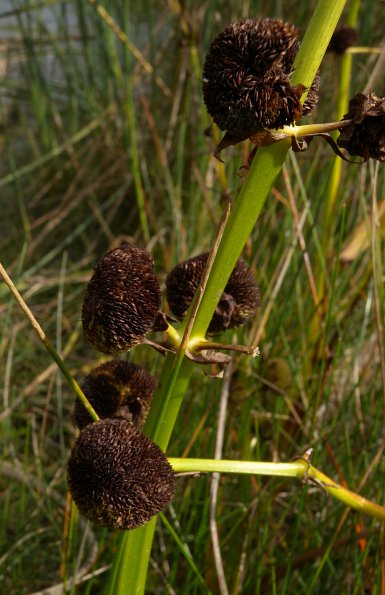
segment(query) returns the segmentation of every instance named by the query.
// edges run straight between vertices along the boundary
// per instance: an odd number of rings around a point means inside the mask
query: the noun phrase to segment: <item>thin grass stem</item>
[[[89,402],[81,388],[75,379],[72,375],[59,354],[50,341],[30,309],[27,305],[1,263],[0,264],[0,275],[4,280],[19,306],[29,321],[40,340],[65,377],[70,387],[81,401],[87,411],[94,420],[98,420],[99,418],[93,407]]]

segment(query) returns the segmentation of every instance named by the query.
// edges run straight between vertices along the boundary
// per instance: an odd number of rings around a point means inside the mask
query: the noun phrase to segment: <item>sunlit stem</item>
[[[285,126],[282,130],[287,136],[291,137],[300,138],[306,136],[320,134],[330,132],[348,126],[351,122],[351,120],[345,120],[341,121],[327,123],[323,123],[313,124],[298,126]]]
[[[194,325],[191,331],[191,338],[197,338],[205,335],[216,306],[234,266],[268,196],[272,186],[281,169],[290,145],[284,140],[269,147],[258,150],[226,226],[200,306],[196,314]],[[160,388],[155,396],[145,428],[146,433],[155,439],[162,448],[166,449],[178,411],[192,375],[192,363],[184,359],[182,352],[174,358],[167,356],[159,384]],[[313,81],[333,32],[344,8],[345,0],[318,0],[315,9],[299,51],[294,62],[292,84],[302,84],[309,88]],[[152,521],[137,531],[125,534],[117,560],[112,573],[108,591],[109,595],[143,594],[145,590],[146,574],[156,522]]]
[[[311,465],[306,457],[289,463],[277,463],[271,462],[201,459],[172,458],[168,459],[176,473],[224,473],[291,477],[299,479],[308,485],[317,486],[327,493],[348,506],[365,514],[385,522],[385,508],[364,498],[339,484]]]
[[[353,54],[351,55],[358,54],[381,54],[383,51],[383,49],[379,47],[372,47],[358,46],[354,46],[356,47],[351,47],[346,49],[345,52],[347,54]]]
[[[198,352],[206,350],[215,350],[235,351],[239,352],[244,353],[253,357],[257,357],[260,353],[258,347],[252,347],[244,345],[232,344],[221,344],[223,343],[207,340],[203,340],[199,341],[195,340],[192,342],[192,346],[188,345],[191,352]]]
[[[179,347],[182,338],[181,336],[175,328],[170,323],[166,331],[167,338],[171,345],[175,347]]]

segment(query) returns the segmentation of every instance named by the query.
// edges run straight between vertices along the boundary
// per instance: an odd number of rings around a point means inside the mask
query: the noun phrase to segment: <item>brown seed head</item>
[[[302,116],[306,116],[313,111],[317,107],[319,98],[320,79],[320,75],[318,71],[315,77],[311,86],[309,89],[306,99],[302,107]]]
[[[328,46],[327,51],[336,53],[337,54],[343,54],[347,48],[357,44],[358,40],[358,33],[356,29],[352,27],[346,26],[342,26],[335,30],[331,38],[330,42]]]
[[[161,295],[159,283],[156,276],[152,259],[148,251],[128,244],[123,244],[119,247],[110,251],[100,260],[95,269],[85,294],[82,312],[82,318],[84,333],[88,341],[94,345],[100,352],[111,353],[129,349],[142,341],[145,334],[152,329],[158,314],[161,302]]]
[[[298,32],[295,27],[279,19],[265,18],[247,19],[232,24],[216,37],[210,46],[203,68],[203,96],[208,111],[220,129],[227,130],[229,135],[238,142],[249,137],[262,128],[279,128],[298,121],[304,113],[308,113],[315,102],[314,96],[303,112],[300,98],[305,89],[304,85],[290,86],[290,76],[294,59],[299,49]]]
[[[133,423],[138,428],[142,427],[148,413],[156,383],[155,379],[141,367],[129,362],[114,360],[97,367],[86,377],[81,387],[84,393],[100,418],[122,417]],[[93,420],[79,399],[76,399],[74,407],[74,419],[76,426],[80,429],[93,422]]]
[[[175,489],[175,478],[173,470],[162,450],[148,438],[144,436],[125,419],[107,419],[90,424],[82,430],[73,447],[68,464],[68,481],[69,489],[78,508],[88,519],[99,525],[112,528],[129,530],[143,525],[164,508],[172,500]]]
[[[259,291],[253,274],[243,259],[239,259],[236,264],[218,304],[208,329],[212,333],[219,332],[228,328],[234,328],[242,325],[251,317],[255,315],[259,302]],[[176,265],[166,278],[166,296],[171,310],[176,317],[181,320],[187,312],[200,281],[207,262],[208,253],[203,253]]]
[[[372,92],[368,94],[362,93],[357,94],[350,100],[348,113],[344,115],[343,120],[352,120],[352,122],[344,128],[340,128],[340,135],[337,140],[338,146],[347,150],[350,155],[363,157],[365,161],[370,158],[375,159],[381,162],[385,162],[385,98],[379,98]]]

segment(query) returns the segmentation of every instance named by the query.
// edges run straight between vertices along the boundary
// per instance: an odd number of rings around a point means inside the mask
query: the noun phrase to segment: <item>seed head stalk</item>
[[[217,303],[221,295],[245,243],[257,220],[261,210],[269,195],[272,186],[281,169],[290,145],[290,140],[284,140],[271,146],[259,149],[249,171],[241,191],[233,207],[220,242],[207,285],[191,331],[191,339],[204,337]],[[193,370],[192,362],[168,354],[165,361],[159,385],[145,428],[147,434],[152,436],[156,433],[158,443],[163,450],[167,449],[168,443],[182,400]],[[317,4],[294,64],[293,84],[303,84],[310,87],[344,7],[346,0],[319,0]],[[156,523],[152,521],[143,527],[124,534],[116,564],[111,575],[109,594],[122,595],[128,593],[143,594],[145,589],[148,562]],[[158,417],[164,399],[168,400],[168,405]]]

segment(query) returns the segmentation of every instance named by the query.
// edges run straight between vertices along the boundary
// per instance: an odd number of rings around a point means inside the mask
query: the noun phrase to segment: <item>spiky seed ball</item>
[[[157,318],[161,303],[161,295],[159,283],[156,276],[152,259],[148,251],[128,244],[124,242],[120,247],[109,251],[98,263],[89,283],[85,294],[82,312],[82,318],[84,333],[88,341],[100,351],[106,353],[112,353],[129,349],[142,341],[145,334],[151,330]]]
[[[99,525],[116,529],[133,529],[143,525],[164,508],[172,500],[175,489],[175,474],[162,450],[153,442],[142,434],[125,419],[106,419],[90,424],[83,429],[75,442],[69,459],[67,476],[69,489],[78,508],[89,520]]]
[[[357,44],[358,40],[358,33],[356,29],[352,27],[348,26],[342,26],[335,30],[332,36],[328,46],[327,51],[336,53],[337,54],[342,54],[350,47]]]
[[[133,423],[136,427],[141,428],[147,416],[156,382],[154,378],[141,367],[132,363],[119,360],[114,360],[99,366],[92,370],[82,383],[81,388],[100,418],[122,417]],[[78,397],[74,405],[74,419],[76,426],[81,429],[94,421],[91,417]]]
[[[255,315],[259,302],[259,291],[253,274],[241,257],[236,264],[218,304],[208,329],[209,333],[219,332],[229,328],[234,328],[242,325],[251,317]],[[181,320],[187,312],[199,284],[208,259],[208,253],[203,253],[176,265],[166,278],[166,297],[171,310],[176,317]]]
[[[290,76],[294,59],[299,49],[298,32],[296,27],[279,19],[262,18],[246,19],[232,24],[216,37],[210,47],[204,63],[203,72],[203,95],[207,110],[221,130],[227,130],[228,134],[238,142],[249,137],[262,128],[279,128],[298,121],[303,113],[300,98],[305,89],[304,85],[290,86]],[[306,107],[304,113],[308,113],[315,102],[315,90],[312,102]]]
[[[367,94],[363,93],[358,93],[350,100],[348,113],[344,115],[343,120],[352,120],[352,122],[344,128],[340,128],[340,135],[337,140],[338,146],[347,150],[350,155],[363,157],[365,161],[370,158],[383,162],[385,161],[385,98],[379,98],[372,92]]]

